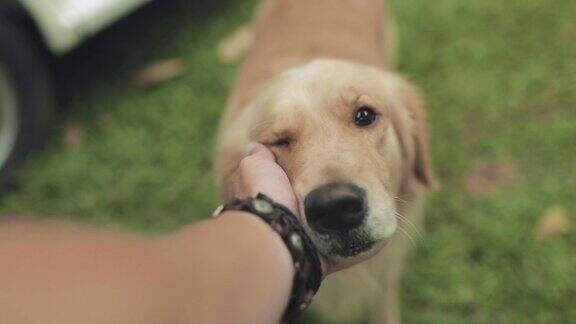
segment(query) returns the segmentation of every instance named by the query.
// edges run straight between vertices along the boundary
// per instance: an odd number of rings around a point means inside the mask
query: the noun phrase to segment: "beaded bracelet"
[[[311,302],[313,297],[319,288],[322,278],[322,272],[320,262],[316,248],[295,215],[289,209],[282,205],[276,203],[266,195],[259,193],[256,198],[240,199],[236,198],[224,205],[219,206],[212,215],[217,216],[225,211],[233,210],[249,212],[259,217],[267,223],[279,234],[289,250],[293,260],[294,268],[294,277],[291,295],[289,301],[287,308],[282,317],[281,323],[293,323],[308,306]]]

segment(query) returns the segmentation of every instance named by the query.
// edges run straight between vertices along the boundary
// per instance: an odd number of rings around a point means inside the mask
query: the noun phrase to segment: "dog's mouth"
[[[373,238],[362,228],[352,230],[340,232],[320,233],[313,230],[308,230],[310,237],[317,247],[320,253],[329,258],[350,258],[370,251],[380,241]]]
[[[376,243],[376,241],[349,241],[345,246],[334,249],[332,254],[341,257],[346,258],[353,257],[368,251],[372,249],[372,248]]]

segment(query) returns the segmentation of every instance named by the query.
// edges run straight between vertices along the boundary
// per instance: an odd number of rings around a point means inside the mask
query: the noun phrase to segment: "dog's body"
[[[256,18],[254,43],[238,77],[221,124],[215,161],[215,170],[221,198],[228,199],[228,177],[238,164],[248,140],[258,140],[270,145],[293,184],[301,206],[312,190],[323,184],[341,181],[357,184],[366,193],[364,198],[370,207],[361,228],[343,238],[316,232],[305,219],[305,226],[322,252],[345,264],[346,257],[369,257],[385,244],[386,248],[370,261],[332,276],[324,284],[313,306],[331,322],[349,322],[354,319],[364,317],[369,309],[378,306],[374,316],[378,322],[394,323],[399,321],[397,299],[397,293],[402,265],[408,247],[406,235],[391,236],[398,225],[409,222],[411,226],[419,221],[416,210],[424,186],[433,186],[435,182],[428,165],[424,117],[415,90],[399,77],[390,72],[383,72],[394,67],[394,42],[392,24],[382,0],[265,0]],[[347,111],[360,106],[378,107],[383,130],[360,130],[346,122]],[[352,241],[362,249],[342,252],[342,243]],[[296,142],[288,148],[274,143],[283,141]],[[371,240],[366,248],[357,242]],[[302,215],[309,211],[302,206]]]
[[[255,39],[232,91],[224,120],[232,118],[252,99],[259,88],[277,74],[290,68],[296,67],[318,58],[330,58],[343,59],[389,69],[394,65],[394,36],[392,25],[385,11],[383,0],[352,0],[340,1],[322,0],[300,1],[265,0],[260,8],[255,21]]]

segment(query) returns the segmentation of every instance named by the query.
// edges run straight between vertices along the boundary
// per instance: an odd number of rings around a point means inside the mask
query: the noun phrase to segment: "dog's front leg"
[[[373,316],[373,322],[377,324],[395,324],[402,323],[400,311],[399,293],[401,286],[402,273],[408,255],[413,249],[420,234],[414,232],[419,230],[421,226],[423,215],[422,211],[423,201],[423,197],[418,191],[413,195],[414,199],[409,202],[405,202],[398,208],[398,212],[408,220],[399,220],[399,225],[402,229],[397,232],[395,236],[379,255],[369,261],[368,267],[370,272],[380,280],[382,292],[375,304]]]
[[[398,233],[398,237],[394,238],[378,258],[378,265],[370,265],[383,268],[376,270],[381,281],[382,289],[382,294],[376,302],[373,315],[373,323],[380,324],[397,324],[402,323],[401,318],[399,300],[399,290],[401,287],[401,281],[402,271],[407,256],[411,248],[411,244],[408,238],[401,233]]]

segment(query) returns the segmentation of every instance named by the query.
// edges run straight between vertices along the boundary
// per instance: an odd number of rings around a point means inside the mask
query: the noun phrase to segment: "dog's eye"
[[[361,106],[356,112],[354,116],[354,124],[360,127],[365,127],[373,123],[376,119],[377,115],[372,108],[365,106]]]
[[[286,147],[290,145],[292,141],[292,139],[288,137],[282,137],[284,138],[280,138],[269,144],[272,146],[281,147]]]

